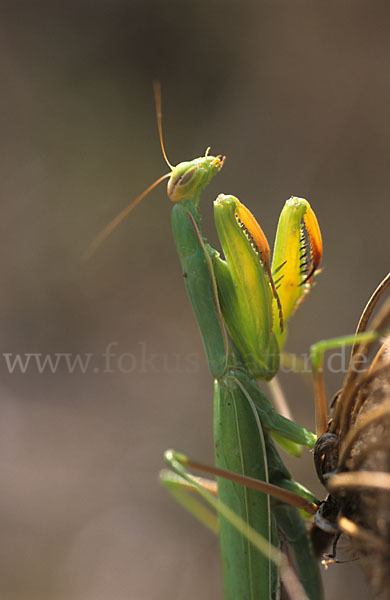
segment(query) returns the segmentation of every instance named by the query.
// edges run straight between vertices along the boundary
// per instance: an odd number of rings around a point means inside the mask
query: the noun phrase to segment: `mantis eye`
[[[174,170],[168,182],[167,189],[169,198],[173,201],[176,202],[182,199],[183,195],[183,186],[186,186],[193,178],[197,170],[197,166],[193,166],[181,172],[177,173]]]
[[[175,184],[177,186],[185,185],[187,183],[191,180],[196,170],[196,167],[193,167],[179,177]]]

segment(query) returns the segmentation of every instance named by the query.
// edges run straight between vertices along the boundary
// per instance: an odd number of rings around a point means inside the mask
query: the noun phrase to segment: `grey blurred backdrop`
[[[197,329],[188,304],[170,230],[170,204],[163,186],[153,192],[86,265],[79,256],[100,229],[152,181],[167,170],[158,147],[151,82],[157,76],[163,85],[165,141],[173,164],[202,154],[207,146],[228,156],[225,168],[203,195],[205,233],[215,242],[211,204],[218,192],[235,193],[255,212],[271,241],[283,202],[293,194],[309,198],[320,220],[325,246],[324,269],[317,286],[290,326],[288,349],[303,354],[315,340],[352,332],[365,302],[389,266],[389,69],[388,2],[346,1],[311,2],[286,0],[257,2],[114,0],[37,2],[1,2],[0,13],[0,184],[2,204],[0,326],[1,332],[0,475],[0,597],[5,600],[172,600],[221,597],[217,542],[167,497],[157,482],[164,449],[173,447],[210,462],[212,458],[212,388]],[[92,355],[86,373],[70,372],[62,359],[55,373],[39,372],[33,357],[25,373],[9,372],[3,354],[21,353]],[[332,567],[324,574],[328,598],[371,597],[354,563]],[[312,393],[293,375],[284,375],[283,382],[298,421],[313,428]],[[302,460],[287,460],[296,477],[321,495],[308,452]],[[327,377],[330,395],[342,385],[342,373]],[[109,343],[113,354],[108,369],[103,355]]]

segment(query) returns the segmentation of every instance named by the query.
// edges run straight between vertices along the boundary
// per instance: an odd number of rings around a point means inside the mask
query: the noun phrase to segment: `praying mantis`
[[[257,383],[257,379],[270,380],[277,373],[280,352],[285,341],[287,322],[310,290],[322,256],[321,235],[315,214],[306,200],[294,197],[287,201],[279,220],[272,259],[267,239],[250,211],[234,196],[220,194],[214,204],[214,216],[224,258],[201,235],[199,197],[209,181],[223,168],[225,159],[222,155],[211,156],[208,149],[204,156],[172,166],[168,161],[162,139],[160,89],[155,87],[158,128],[162,152],[171,171],[154,182],[108,225],[84,253],[87,259],[113,230],[154,187],[168,178],[167,195],[173,203],[172,216],[173,236],[183,271],[185,284],[202,337],[210,371],[214,381],[214,435],[216,467],[244,477],[250,477],[264,484],[262,491],[243,486],[222,476],[218,476],[218,500],[214,499],[199,481],[188,475],[175,454],[168,452],[167,459],[180,478],[163,472],[163,482],[177,496],[180,489],[193,489],[217,510],[225,600],[265,598],[270,600],[278,596],[280,564],[286,570],[286,562],[279,550],[279,537],[291,548],[301,591],[297,597],[321,600],[322,592],[317,562],[305,524],[296,507],[287,504],[292,492],[300,509],[312,514],[317,511],[318,501],[311,493],[293,480],[278,454],[274,441],[293,454],[299,454],[301,444],[313,449],[317,438],[314,434],[277,413]],[[211,527],[216,524],[200,506],[189,501],[190,510]],[[323,428],[323,414],[316,418]],[[284,578],[284,586],[292,585]]]

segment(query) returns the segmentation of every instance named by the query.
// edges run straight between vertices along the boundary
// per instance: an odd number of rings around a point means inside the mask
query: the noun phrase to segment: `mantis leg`
[[[344,336],[318,342],[311,346],[310,351],[312,366],[314,386],[316,421],[316,432],[318,437],[326,431],[328,423],[328,418],[325,389],[323,375],[323,371],[324,353],[329,350],[332,350],[349,346],[353,346],[357,343],[366,342],[372,342],[380,338],[380,334],[376,331],[369,331],[354,335]]]
[[[198,507],[206,508],[196,500],[192,503],[187,501],[190,493],[195,493],[225,521],[233,528],[237,530],[256,550],[276,566],[280,564],[282,558],[278,549],[268,543],[270,542],[254,529],[243,519],[238,515],[216,495],[216,482],[193,476],[181,463],[178,459],[183,456],[168,450],[165,454],[165,460],[173,471],[163,470],[160,475],[163,484],[176,499],[180,497],[180,503],[212,531],[218,530],[220,526],[215,527],[215,523],[210,519],[210,515],[216,514],[206,509],[206,513]],[[186,500],[183,499],[186,494]]]
[[[245,393],[251,397],[258,413],[262,425],[266,430],[276,434],[296,444],[303,445],[313,448],[317,439],[315,435],[299,425],[277,413],[265,394],[261,391],[256,382],[247,372],[239,371],[235,371],[235,376]]]
[[[267,440],[268,460],[271,464],[270,474],[279,475],[278,484],[274,485],[232,472],[198,463],[181,454],[169,452],[170,457],[169,464],[173,466],[171,458],[179,462],[183,469],[189,467],[216,475],[220,485],[225,481],[232,482],[237,489],[248,489],[271,495],[271,510],[283,539],[287,541],[288,545],[294,556],[294,562],[297,573],[309,600],[320,600],[322,595],[319,570],[305,523],[300,516],[296,506],[312,514],[317,508],[318,502],[310,492],[292,480],[285,477],[288,473],[279,459],[274,460],[275,451],[271,442]],[[254,542],[246,536],[246,526],[237,527],[239,521],[226,520],[237,534],[244,536],[251,544]],[[209,491],[215,482],[191,476],[197,483]],[[264,553],[264,546],[258,549]],[[288,502],[293,502],[295,506],[288,504]],[[190,487],[188,483],[184,482],[185,486]],[[246,519],[241,519],[242,525]],[[187,508],[192,512],[191,507]],[[216,491],[212,487],[212,492]]]
[[[195,499],[190,497],[191,492],[196,493],[217,512],[220,518],[220,522],[224,521],[250,544],[254,549],[267,558],[276,566],[280,567],[280,578],[291,600],[322,600],[321,592],[308,593],[309,586],[305,580],[304,586],[289,564],[287,557],[273,546],[244,520],[219,499],[215,498],[215,490],[213,489],[215,482],[194,476],[176,459],[184,457],[169,450],[165,456],[168,463],[175,472],[164,470],[160,476],[164,485],[173,496],[192,514],[209,529],[215,531],[216,522],[212,512]],[[299,576],[303,575],[302,579],[308,579],[309,565],[306,561],[304,574],[298,571]],[[259,598],[270,598],[261,590],[257,590],[260,594]],[[299,545],[299,539],[295,542]]]

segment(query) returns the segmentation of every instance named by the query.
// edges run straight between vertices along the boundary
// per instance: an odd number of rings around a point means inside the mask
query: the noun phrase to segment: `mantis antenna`
[[[162,102],[161,85],[159,81],[155,80],[153,83],[153,88],[155,104],[156,115],[158,131],[161,149],[165,162],[172,171],[174,167],[169,161],[166,153],[163,140],[162,125]]]
[[[147,195],[160,183],[171,175],[171,173],[167,173],[159,178],[155,181],[124,209],[103,229],[88,247],[83,254],[82,257],[84,261],[89,260],[98,248],[122,221],[141,201]]]
[[[109,236],[114,230],[135,207],[158,185],[165,179],[171,176],[171,172],[168,172],[155,181],[124,209],[101,231],[86,249],[82,256],[83,261],[89,260],[98,248]],[[158,132],[162,153],[165,161],[171,170],[172,171],[174,168],[169,161],[167,157],[163,141],[162,128],[162,115],[161,86],[160,82],[156,81],[153,84]]]

